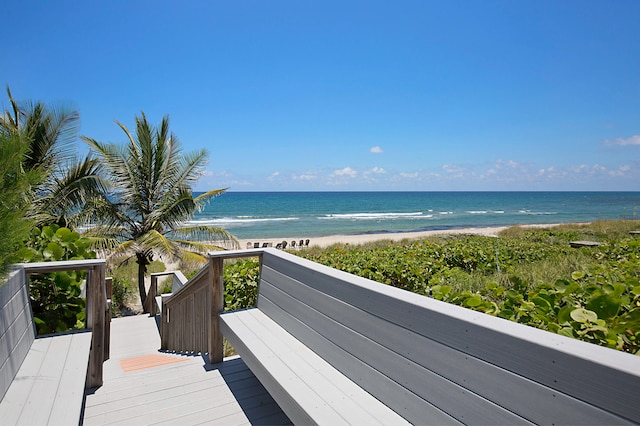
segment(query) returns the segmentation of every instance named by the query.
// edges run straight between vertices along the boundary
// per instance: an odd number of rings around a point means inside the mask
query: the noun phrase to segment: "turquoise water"
[[[275,238],[282,237],[302,238],[335,235],[420,231],[426,230],[529,224],[543,224],[573,222],[585,222],[603,219],[640,219],[640,192],[229,192],[215,199],[202,211],[195,216],[193,223],[210,225],[225,228],[241,239]]]

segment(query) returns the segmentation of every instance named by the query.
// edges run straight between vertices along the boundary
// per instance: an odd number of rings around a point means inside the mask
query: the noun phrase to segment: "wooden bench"
[[[591,247],[596,247],[601,246],[606,244],[600,242],[590,241],[582,240],[584,241],[573,241],[569,242],[569,243],[572,248]]]
[[[37,336],[30,304],[27,275],[24,269],[18,269],[12,273],[7,281],[0,286],[0,419],[2,425],[18,424],[33,425],[50,424],[59,425],[76,424],[80,423],[92,343],[93,333],[89,330],[43,336]],[[102,368],[100,363],[100,381]]]
[[[257,308],[220,314],[220,329],[245,362],[295,424],[395,423],[437,424],[624,424],[640,422],[640,357],[579,341],[438,301],[336,270],[275,249],[238,251],[236,255],[246,257],[249,251],[262,257]],[[225,252],[224,258],[232,257],[234,253]]]

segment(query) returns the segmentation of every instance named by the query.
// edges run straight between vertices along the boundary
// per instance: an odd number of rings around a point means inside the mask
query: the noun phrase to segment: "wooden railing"
[[[150,287],[144,305],[144,311],[149,313],[151,315],[155,315],[157,312],[157,303],[156,298],[158,295],[158,278],[171,275],[173,276],[172,289],[172,293],[176,293],[180,289],[186,284],[188,280],[184,276],[181,271],[164,271],[166,272],[152,273],[150,277],[151,279]]]
[[[211,363],[222,362],[224,355],[224,345],[219,323],[219,314],[223,311],[224,303],[223,267],[225,258],[252,257],[261,257],[262,250],[245,251],[241,254],[223,251],[208,254],[208,265],[202,269],[178,291],[170,296],[162,298],[161,331],[161,349],[170,351],[207,354]]]
[[[75,271],[82,270],[87,271],[86,286],[86,327],[92,330],[92,339],[87,376],[87,388],[101,386],[103,382],[103,363],[109,356],[109,345],[110,333],[108,323],[111,317],[107,300],[107,289],[105,277],[106,263],[105,259],[91,259],[87,260],[42,262],[20,264],[19,267],[23,268],[28,282],[30,275],[64,271]]]

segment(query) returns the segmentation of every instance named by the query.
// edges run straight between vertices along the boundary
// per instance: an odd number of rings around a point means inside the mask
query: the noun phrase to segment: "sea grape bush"
[[[640,240],[629,237],[595,248],[572,249],[567,242],[583,234],[576,231],[533,230],[513,238],[470,236],[356,247],[339,245],[323,250],[306,250],[295,253],[314,261],[392,286],[566,336],[640,355]],[[226,310],[255,306],[258,278],[258,262],[249,260],[225,267]],[[523,272],[525,268],[547,268],[551,265],[581,263],[562,260],[588,259],[586,266],[567,272],[560,268],[551,272],[557,276],[550,280],[533,280]]]
[[[256,306],[257,301],[257,293],[259,278],[259,262],[254,259],[238,260],[230,265],[225,266],[224,271],[223,280],[225,288],[225,311],[232,311]]]
[[[85,301],[81,296],[81,285],[86,275],[85,271],[64,271],[54,273],[33,275],[30,280],[30,291],[31,305],[38,334],[44,334],[85,328]],[[71,260],[92,259],[96,257],[96,253],[90,250],[90,240],[67,228],[52,225],[33,229],[25,248],[21,249],[18,255],[24,262],[33,262]]]

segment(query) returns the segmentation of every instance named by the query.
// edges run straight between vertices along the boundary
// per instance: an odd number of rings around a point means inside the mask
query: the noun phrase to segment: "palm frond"
[[[170,258],[174,258],[179,257],[180,251],[178,245],[173,241],[155,230],[150,230],[138,239],[137,242],[138,246],[143,250],[147,252],[156,252],[162,256],[167,256]]]
[[[30,140],[31,148],[31,154],[25,162],[25,168],[36,168],[41,167],[49,170],[55,170],[62,160],[72,154],[79,121],[79,115],[77,111],[59,107],[48,107],[39,101],[25,108],[23,122],[20,131],[25,133]]]
[[[94,139],[83,136],[80,138],[89,145],[105,163],[105,167],[109,170],[113,189],[115,191],[112,196],[126,201],[129,206],[133,207],[132,210],[143,211],[144,198],[139,185],[140,179],[139,175],[141,166],[136,160],[131,158],[131,153],[124,148],[113,144],[100,143]],[[129,137],[133,138],[126,128],[122,125]]]
[[[88,214],[89,200],[100,197],[107,191],[108,183],[100,174],[100,163],[89,155],[79,162],[73,162],[64,169],[61,176],[54,176],[44,183],[38,190],[38,196],[33,204],[30,214],[36,216],[48,215],[66,221],[68,225],[71,218],[81,213],[85,218]],[[70,221],[77,227],[79,216]]]
[[[207,242],[212,243],[217,241],[231,244],[235,248],[239,248],[239,243],[235,237],[228,231],[222,228],[203,225],[198,226],[193,226],[183,227],[173,230],[170,235],[172,239],[180,241],[201,242]]]
[[[230,249],[236,249],[240,247],[237,246],[228,247],[210,242],[197,242],[186,240],[174,240],[180,247],[183,253],[186,252],[198,253],[201,255],[205,255],[210,252],[218,251],[222,251]]]
[[[150,215],[149,220],[155,229],[161,229],[163,233],[170,232],[175,229],[184,226],[185,223],[192,218],[196,210],[196,206],[190,190],[183,188],[178,188],[174,194],[166,194],[165,199],[157,205],[155,210]]]
[[[199,209],[203,208],[205,204],[209,202],[214,198],[225,193],[229,188],[219,189],[211,190],[196,197],[194,200],[196,204]]]
[[[208,259],[205,252],[196,252],[187,250],[183,250],[181,257],[181,268],[186,269],[201,269],[208,261]]]
[[[191,187],[201,176],[201,171],[206,164],[207,158],[207,153],[205,150],[202,150],[182,155],[179,162],[179,169],[174,178],[174,185],[179,186],[186,186]]]
[[[21,113],[17,103],[13,97],[9,87],[7,84],[6,89],[9,101],[11,105],[11,110],[5,110],[2,116],[0,116],[0,127],[4,130],[10,133],[17,133],[19,130],[19,125]]]
[[[82,237],[88,238],[90,242],[91,249],[99,253],[103,257],[108,257],[118,252],[126,252],[128,248],[124,247],[120,247],[125,243],[122,243],[116,239],[102,236],[88,236],[84,233]]]
[[[117,245],[109,250],[108,259],[120,259],[122,258],[129,259],[135,256],[137,246],[135,241],[130,240],[128,241],[122,242]]]

